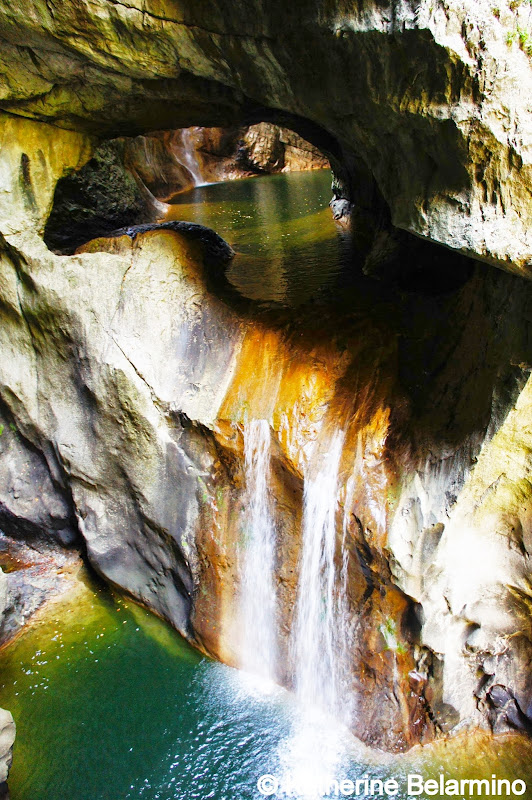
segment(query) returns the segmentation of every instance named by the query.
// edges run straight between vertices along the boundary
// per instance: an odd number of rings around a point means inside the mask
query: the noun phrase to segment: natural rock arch
[[[508,44],[508,33],[519,25],[518,11],[504,5],[495,16],[488,0],[388,1],[287,3],[254,1],[243,5],[230,0],[184,4],[176,0],[117,2],[48,2],[46,6],[29,0],[14,7],[1,3],[4,88],[1,106],[7,112],[106,137],[195,124],[224,125],[274,109],[276,114],[288,113],[323,129],[338,146],[350,197],[356,187],[367,202],[369,186],[378,186],[390,209],[394,225],[508,269],[528,275],[532,250],[527,224],[530,202],[531,165],[527,140],[530,112],[520,101],[532,85],[532,72],[526,52]]]
[[[232,356],[240,348],[241,326],[231,309],[186,282],[186,244],[167,231],[145,233],[133,255],[129,236],[68,259],[50,254],[34,231],[43,232],[57,178],[85,163],[101,138],[193,124],[223,125],[243,120],[286,119],[336,160],[346,200],[366,204],[368,215],[474,256],[526,274],[531,252],[526,226],[530,197],[526,134],[529,111],[521,106],[531,75],[526,53],[506,43],[505,27],[517,21],[508,7],[495,17],[485,0],[426,2],[248,2],[200,0],[186,8],[177,0],[69,2],[27,0],[14,8],[0,2],[4,87],[1,124],[4,191],[0,196],[2,261],[5,273],[3,347],[2,392],[22,463],[34,464],[33,451],[41,452],[53,486],[68,492],[93,563],[110,580],[152,606],[186,633],[193,585],[186,548],[195,544],[189,517],[199,521],[212,505],[202,477],[208,471],[213,487],[231,493],[234,482],[217,464],[220,444],[212,430],[219,410],[218,389],[233,380]],[[446,630],[458,631],[446,678],[447,696],[434,698],[447,724],[451,705],[466,718],[503,731],[531,706],[527,664],[530,659],[529,588],[530,384],[529,286],[492,270],[478,272],[443,318],[449,337],[443,337],[439,298],[417,320],[408,297],[401,316],[414,331],[381,338],[399,350],[391,432],[385,446],[395,445],[404,476],[396,530],[389,534],[394,582],[424,609],[427,647],[446,655]],[[185,355],[183,386],[165,382],[154,367],[153,349],[163,347],[154,364],[165,363],[175,331],[165,326],[161,335],[146,322],[153,301],[155,320],[189,320],[189,330],[211,333],[220,344],[204,377],[201,358]],[[479,685],[479,663],[489,669],[493,643],[507,632],[492,617],[492,589],[521,586],[523,612],[509,592],[495,598],[507,611],[512,651]],[[478,586],[456,578],[456,554],[469,572],[489,544],[491,573],[477,570]],[[399,741],[379,706],[376,741],[395,748]],[[193,625],[205,647],[227,659],[224,642],[212,643],[196,618]],[[188,384],[208,386],[205,400],[195,407]],[[220,421],[243,423],[228,401]],[[482,446],[460,504],[455,496]],[[181,276],[172,293],[167,292],[168,271]],[[454,520],[441,530],[448,508],[457,508]],[[432,490],[442,505],[423,507]],[[439,574],[425,572],[440,553]],[[454,606],[442,609],[441,601],[454,591]],[[229,399],[241,408],[241,395],[236,387]],[[361,366],[378,375],[373,357]],[[404,626],[416,638],[409,611]],[[491,536],[485,537],[485,515],[489,513]],[[182,373],[172,368],[170,378],[179,383]],[[407,386],[412,412],[404,405]],[[362,523],[356,539],[364,545]],[[476,518],[463,519],[474,506]]]

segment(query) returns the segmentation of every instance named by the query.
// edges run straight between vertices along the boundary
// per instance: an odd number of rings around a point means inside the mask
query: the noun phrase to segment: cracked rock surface
[[[0,2],[0,72],[2,79],[0,106],[5,111],[98,136],[132,135],[146,131],[198,125],[239,125],[243,119],[284,122],[329,153],[342,180],[344,200],[374,211],[388,206],[394,225],[517,273],[529,275],[532,256],[530,220],[532,176],[532,111],[525,99],[532,95],[532,67],[520,34],[529,24],[526,6],[502,0],[495,10],[490,0],[401,0],[346,2],[306,2],[207,0],[184,5],[165,0],[134,0],[130,2],[74,0],[23,0],[16,4]],[[25,165],[26,179],[38,169],[38,164]]]

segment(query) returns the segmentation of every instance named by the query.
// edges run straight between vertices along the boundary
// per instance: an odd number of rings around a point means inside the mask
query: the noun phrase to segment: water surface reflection
[[[532,745],[520,737],[504,737],[496,741],[476,735],[417,750],[401,758],[365,749],[345,729],[322,716],[305,714],[289,693],[200,656],[164,623],[128,601],[116,597],[87,580],[76,595],[55,603],[46,617],[2,651],[1,705],[11,709],[17,722],[17,741],[10,785],[12,800],[132,800],[140,797],[144,800],[237,800],[261,797],[256,784],[261,775],[270,774],[280,783],[277,797],[313,798],[320,795],[311,789],[333,781],[369,777],[395,777],[403,787],[408,771],[419,771],[430,777],[443,769],[447,775],[526,777],[531,782]]]
[[[213,228],[233,246],[237,254],[227,273],[227,279],[248,299],[268,301],[291,306],[300,305],[333,284],[344,265],[347,245],[346,237],[336,227],[328,205],[331,194],[331,174],[329,169],[207,185],[175,196],[166,219],[177,219],[196,222]]]

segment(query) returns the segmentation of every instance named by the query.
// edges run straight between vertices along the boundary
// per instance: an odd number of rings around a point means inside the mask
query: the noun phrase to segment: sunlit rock
[[[290,126],[331,157],[336,171],[342,176],[347,201],[379,215],[388,206],[393,225],[521,274],[529,275],[532,250],[529,228],[531,172],[530,109],[524,99],[531,94],[532,69],[526,43],[528,5],[486,0],[460,0],[374,3],[291,4],[211,2],[182,6],[168,0],[130,3],[72,2],[41,4],[28,0],[16,4],[2,3],[2,93],[0,104],[5,111],[102,136],[133,135],[149,131],[199,125],[236,126],[246,117]]]
[[[274,579],[278,604],[279,681],[293,687],[295,672],[291,642],[298,599],[305,484],[332,441],[342,440],[329,514],[335,515],[329,574],[346,573],[344,594],[353,731],[371,745],[399,751],[462,727],[529,730],[531,718],[530,541],[530,283],[513,276],[446,258],[452,281],[426,285],[417,261],[407,283],[353,274],[330,301],[271,311],[229,289],[225,262],[214,268],[203,243],[177,227],[146,228],[92,241],[71,257],[51,253],[40,238],[58,179],[87,161],[95,144],[92,134],[127,134],[190,123],[239,124],[245,111],[270,119],[281,111],[335,162],[349,206],[365,198],[367,214],[389,208],[395,225],[526,275],[530,259],[529,214],[528,111],[520,101],[531,77],[526,53],[506,41],[504,28],[518,19],[506,6],[497,18],[484,3],[396,4],[389,14],[368,1],[349,13],[332,6],[317,16],[311,8],[293,26],[261,6],[213,8],[208,31],[200,24],[205,5],[190,7],[183,19],[163,1],[156,13],[118,4],[77,5],[74,25],[71,3],[36,8],[29,2],[5,11],[3,123],[0,271],[1,416],[13,437],[5,443],[3,518],[42,537],[61,538],[65,531],[83,536],[89,560],[102,576],[160,614],[203,650],[234,665],[242,664],[239,549],[246,510],[245,429],[253,419],[269,425],[271,512],[277,535]],[[33,475],[24,486],[14,472]]]

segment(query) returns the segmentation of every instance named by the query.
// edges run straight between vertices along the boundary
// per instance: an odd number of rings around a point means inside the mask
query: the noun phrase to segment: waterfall
[[[305,479],[304,497],[302,550],[294,632],[292,645],[295,661],[295,682],[297,694],[305,706],[319,706],[324,710],[343,718],[346,700],[343,695],[345,638],[347,629],[346,599],[347,563],[343,555],[339,568],[336,563],[336,513],[338,506],[338,473],[344,438],[342,430],[333,435],[323,461],[313,476]]]
[[[202,176],[199,162],[197,157],[193,133],[194,128],[184,128],[181,132],[181,138],[183,149],[181,155],[183,163],[193,177],[194,186],[199,186],[204,185],[204,180]]]
[[[296,796],[309,800],[320,800],[324,795],[320,787],[332,786],[332,782],[345,768],[347,730],[341,723],[347,722],[352,709],[352,700],[347,678],[350,635],[347,599],[348,557],[346,546],[348,525],[344,522],[339,552],[336,520],[338,508],[339,469],[345,435],[340,429],[331,438],[324,456],[319,459],[319,452],[311,459],[305,474],[302,543],[298,589],[291,645],[294,664],[295,687],[303,712],[294,719],[290,736],[279,744],[280,769],[284,785],[300,787]]]
[[[241,579],[240,600],[242,635],[241,655],[243,668],[269,679],[275,679],[276,656],[276,603],[274,577],[276,539],[268,489],[270,478],[270,452],[271,446],[270,427],[267,420],[253,420],[244,427],[244,445],[246,486],[245,539],[243,547],[240,570]]]
[[[291,640],[296,694],[305,708],[317,707],[347,723],[352,710],[349,686],[351,633],[347,605],[348,559],[346,522],[338,535],[336,522],[338,507],[339,469],[345,435],[340,429],[333,434],[321,459],[312,458],[304,483],[302,539],[297,596]],[[244,540],[240,549],[240,640],[241,665],[245,670],[275,681],[277,645],[275,574],[276,532],[273,520],[269,487],[271,483],[271,432],[267,420],[253,420],[244,426],[244,446],[246,485],[244,525]]]

